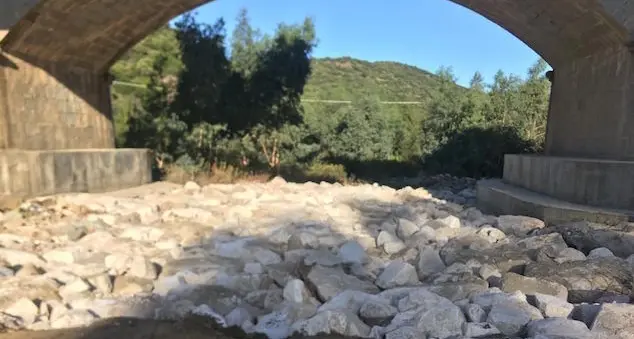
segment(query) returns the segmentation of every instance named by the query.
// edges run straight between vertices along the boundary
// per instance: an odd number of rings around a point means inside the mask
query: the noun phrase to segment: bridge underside
[[[109,87],[108,68],[128,49],[168,20],[210,0],[3,0],[0,15],[0,195],[36,195],[75,191],[99,191],[141,184],[150,180],[150,159],[146,150],[115,150]],[[539,53],[555,70],[548,121],[545,156],[508,156],[503,182],[483,182],[479,187],[479,204],[487,211],[508,214],[522,213],[558,220],[588,215],[581,213],[546,213],[544,208],[529,208],[526,202],[541,193],[551,206],[556,201],[634,211],[634,165],[634,96],[630,87],[634,79],[634,59],[629,48],[634,27],[634,2],[603,0],[495,0],[451,0],[484,16],[509,31]],[[616,212],[620,219],[628,213]]]

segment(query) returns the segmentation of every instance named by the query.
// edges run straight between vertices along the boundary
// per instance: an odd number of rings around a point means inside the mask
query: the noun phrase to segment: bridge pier
[[[110,96],[110,80],[103,75],[65,65],[23,59],[0,51],[0,196],[28,197],[78,191],[91,192],[114,190],[146,183],[151,180],[151,164],[147,149],[115,149]]]
[[[494,214],[523,214],[543,219],[548,223],[578,220],[589,220],[611,224],[628,221],[634,213],[634,91],[634,57],[626,46],[601,51],[593,55],[560,65],[555,68],[551,96],[544,155],[506,155],[504,165],[504,174],[502,180],[484,180],[478,183],[478,206],[485,211]]]

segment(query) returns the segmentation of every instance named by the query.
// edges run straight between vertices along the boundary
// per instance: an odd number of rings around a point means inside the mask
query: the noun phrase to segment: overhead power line
[[[304,102],[325,103],[340,104],[352,104],[352,101],[348,100],[339,100],[317,99],[303,99],[302,97],[301,101]],[[392,105],[421,105],[425,102],[418,101],[380,101],[381,104]],[[119,81],[112,81],[113,85],[117,85],[145,89],[149,86],[143,84],[127,82]]]

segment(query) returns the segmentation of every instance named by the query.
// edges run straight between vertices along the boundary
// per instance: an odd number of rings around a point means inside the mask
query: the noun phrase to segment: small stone
[[[464,336],[471,338],[477,338],[496,335],[501,333],[495,326],[489,323],[484,322],[476,323],[470,322],[472,323],[464,323],[463,326]]]
[[[390,305],[388,301],[380,299],[372,299],[363,304],[360,309],[359,312],[360,317],[368,324],[372,326],[376,325],[379,326],[385,325],[387,323],[398,313],[398,309],[391,305]]]
[[[0,266],[0,278],[5,277],[10,277],[15,275],[14,271],[11,269],[6,267]]]
[[[34,323],[39,313],[39,309],[30,299],[26,298],[20,298],[3,311],[5,313],[15,317],[19,317],[26,325]]]
[[[502,290],[506,292],[511,292],[520,291],[526,294],[533,295],[531,294],[539,293],[553,295],[567,301],[568,291],[563,285],[557,283],[539,279],[532,277],[527,277],[511,272],[509,272],[504,275],[502,281]]]
[[[570,303],[565,300],[555,296],[539,293],[535,293],[534,296],[535,302],[535,306],[541,311],[544,316],[548,318],[555,317],[559,317],[566,318],[573,312],[574,306]]]
[[[156,279],[158,275],[158,272],[154,264],[144,257],[142,256],[134,256],[129,264],[129,269],[126,274],[126,275],[134,277],[152,280]]]
[[[404,242],[394,235],[386,231],[381,231],[378,236],[376,240],[377,247],[381,247],[388,254],[394,254],[402,251],[407,248]]]
[[[246,263],[244,268],[244,272],[246,273],[253,274],[262,274],[263,272],[263,268],[262,264],[258,263]]]
[[[304,263],[308,266],[318,265],[332,267],[341,264],[341,258],[338,256],[333,254],[327,250],[314,250],[309,252],[307,256],[304,259]]]
[[[565,262],[574,261],[582,261],[587,259],[584,253],[580,251],[573,248],[567,248],[563,250],[562,250],[554,260],[556,262],[560,264]]]
[[[487,280],[491,277],[496,277],[501,279],[502,275],[498,269],[495,266],[487,264],[483,264],[479,269],[478,272],[479,276],[485,280]]]
[[[436,250],[430,247],[425,247],[420,251],[417,263],[417,271],[419,279],[423,280],[432,275],[441,272],[446,268],[445,264],[441,258],[438,250]]]
[[[56,329],[68,328],[85,327],[90,325],[96,321],[96,318],[94,314],[87,310],[70,310],[55,320],[51,322],[51,328]]]
[[[425,224],[435,230],[437,229],[446,228],[456,229],[461,227],[461,223],[460,219],[452,215],[450,215],[443,218],[439,218],[428,222]]]
[[[612,251],[604,247],[600,247],[602,248],[597,248],[590,251],[587,257],[587,259],[606,258],[614,257],[614,255]]]
[[[401,286],[412,286],[420,284],[416,270],[411,264],[398,260],[396,260],[391,262],[379,276],[376,281],[376,285],[384,289],[388,289]]]
[[[417,225],[411,221],[403,218],[399,218],[401,219],[398,219],[398,224],[396,232],[397,232],[397,236],[403,240],[407,239],[412,235],[419,231],[419,229],[418,225]]]
[[[86,236],[88,232],[86,227],[84,226],[75,226],[70,229],[67,233],[68,240],[73,241],[77,241]]]
[[[293,279],[288,282],[284,288],[283,293],[284,299],[291,302],[298,303],[303,303],[308,301],[307,298],[304,282],[298,279]]]
[[[80,295],[85,292],[91,291],[91,285],[82,279],[79,278],[68,284],[63,286],[59,289],[59,293],[64,299],[68,299],[74,297],[72,296]]]
[[[201,188],[201,186],[197,184],[198,183],[191,181],[189,181],[185,183],[183,187],[186,191],[199,191]]]
[[[475,304],[469,304],[464,307],[464,310],[468,320],[471,322],[477,323],[481,323],[486,321],[487,315],[486,311],[479,305]]]
[[[41,273],[41,272],[37,267],[32,264],[27,264],[18,269],[15,275],[18,277],[34,276],[42,274]]]
[[[51,262],[66,264],[71,264],[75,262],[75,257],[73,253],[73,252],[61,250],[53,250],[44,254],[43,257],[46,261]]]
[[[502,215],[497,220],[497,227],[501,230],[506,234],[512,234],[519,237],[525,237],[534,230],[541,229],[545,227],[545,225],[543,221],[535,218],[524,216]]]
[[[153,285],[151,280],[136,277],[126,276],[118,276],[114,279],[113,290],[112,294],[123,296],[129,296],[140,293],[149,292],[153,290]]]
[[[318,294],[322,301],[327,301],[343,291],[348,290],[360,291],[372,294],[379,292],[379,289],[373,284],[359,279],[345,273],[340,268],[334,268],[318,266],[314,266],[309,273],[306,279]]]
[[[493,304],[491,310],[488,315],[487,322],[495,326],[504,334],[510,336],[515,336],[520,334],[528,323],[532,320],[542,319],[543,317],[539,311],[528,304],[522,301],[506,299],[507,300]]]
[[[113,287],[112,280],[110,276],[106,274],[100,274],[90,279],[90,281],[96,288],[96,289],[102,293],[107,294],[111,293]]]
[[[367,255],[363,247],[356,241],[348,241],[341,246],[338,253],[339,257],[344,264],[364,264],[367,260]]]
[[[427,336],[425,332],[416,328],[412,326],[405,326],[398,328],[385,334],[385,339],[415,339],[426,338]]]
[[[242,324],[248,321],[250,322],[253,320],[253,316],[251,314],[246,308],[242,307],[237,307],[225,316],[226,325],[229,327],[234,326],[242,326]]]
[[[596,337],[592,335],[584,323],[579,321],[563,318],[548,318],[550,319],[535,320],[530,322],[527,327],[527,333],[530,338],[563,338],[586,339],[595,339]]]
[[[315,336],[321,333],[330,334],[340,334],[345,336],[358,337],[367,337],[370,332],[370,327],[364,323],[354,314],[350,312],[340,311],[328,310],[326,311],[321,311],[311,318],[297,322],[293,324],[293,329],[298,332],[306,336]]]
[[[591,332],[598,338],[630,339],[634,330],[634,305],[628,304],[602,304],[598,313],[591,326]]]

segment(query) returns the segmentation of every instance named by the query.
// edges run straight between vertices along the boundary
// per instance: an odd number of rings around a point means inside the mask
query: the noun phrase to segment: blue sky
[[[236,16],[241,8],[247,8],[253,26],[271,34],[280,22],[293,23],[302,21],[305,16],[312,16],[315,21],[319,44],[313,54],[317,57],[331,57],[348,56],[373,61],[398,61],[433,71],[443,65],[452,66],[461,84],[467,84],[474,72],[479,70],[489,81],[498,69],[524,76],[528,67],[539,58],[530,48],[506,31],[475,13],[446,0],[217,0],[197,9],[199,20],[210,23],[221,17],[225,18],[228,33],[233,29]]]

